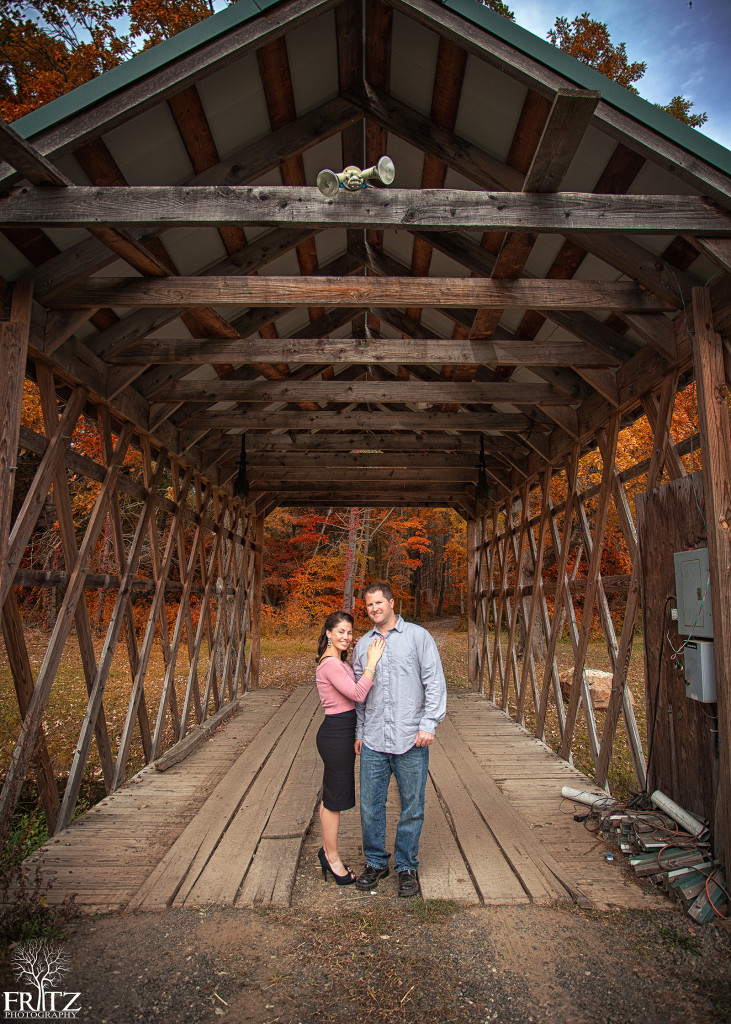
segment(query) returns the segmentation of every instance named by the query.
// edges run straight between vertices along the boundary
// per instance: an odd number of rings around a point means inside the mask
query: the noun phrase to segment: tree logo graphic
[[[5,1019],[30,1020],[74,1020],[81,1009],[79,1003],[80,993],[63,991],[60,987],[62,978],[70,969],[68,956],[61,946],[44,939],[35,939],[14,948],[11,959],[11,965],[20,985],[30,985],[34,991],[21,991],[3,992]]]

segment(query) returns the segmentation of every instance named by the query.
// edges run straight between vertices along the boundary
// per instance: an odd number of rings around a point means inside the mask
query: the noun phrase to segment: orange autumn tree
[[[633,84],[643,77],[647,69],[646,61],[630,62],[626,52],[626,43],[612,44],[607,24],[593,19],[589,12],[584,12],[570,21],[565,17],[557,17],[553,27],[547,34],[548,40],[555,46],[598,71],[634,93],[640,92]],[[694,127],[700,127],[708,120],[707,113],[691,113],[692,102],[677,94],[664,106],[658,105],[680,121]]]
[[[207,0],[60,0],[4,0],[0,15],[0,116],[7,121],[13,121],[65,93],[109,70],[139,51],[155,44],[210,16],[213,12],[212,3]]]
[[[454,511],[443,509],[360,508],[320,510],[280,509],[266,519],[265,532],[264,600],[267,614],[283,626],[296,628],[315,624],[330,611],[341,608],[346,599],[358,619],[359,629],[367,625],[360,599],[365,585],[375,580],[387,580],[394,593],[398,610],[418,618],[463,612],[466,589],[465,523]]]

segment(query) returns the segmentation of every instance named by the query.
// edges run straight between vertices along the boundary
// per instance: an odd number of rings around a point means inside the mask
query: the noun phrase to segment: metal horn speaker
[[[395,168],[392,160],[387,156],[382,156],[377,164],[364,170],[352,165],[347,167],[340,173],[327,169],[320,171],[317,178],[317,186],[320,192],[327,198],[333,198],[341,187],[349,191],[360,191],[371,181],[376,181],[384,185],[390,185],[395,177]]]
[[[360,172],[364,180],[374,180],[385,186],[391,185],[395,178],[395,167],[390,157],[384,155],[378,160],[377,164]]]

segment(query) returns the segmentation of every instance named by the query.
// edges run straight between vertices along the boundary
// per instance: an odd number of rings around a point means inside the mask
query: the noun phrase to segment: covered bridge
[[[52,832],[69,825],[90,751],[95,747],[108,792],[125,781],[131,744],[140,742],[148,764],[258,684],[263,525],[276,506],[449,506],[468,521],[469,682],[542,738],[549,705],[559,720],[561,757],[571,759],[577,720],[583,714],[598,785],[604,787],[617,731],[627,735],[639,789],[659,788],[713,825],[717,856],[731,864],[731,452],[727,384],[731,376],[731,155],[706,138],[472,0],[244,0],[0,131],[1,431],[0,435],[2,627],[22,718],[0,796],[0,816],[7,825],[25,778],[34,771]],[[717,703],[688,701],[683,673],[667,655],[675,584],[672,553],[698,547],[709,552],[698,601],[712,609]],[[61,798],[43,725],[67,640],[79,645],[89,696]],[[57,587],[60,605],[37,672],[31,664],[18,607],[19,587]],[[584,670],[595,608],[613,667],[612,695],[602,729],[597,727]],[[654,745],[651,778],[625,680],[639,612],[644,636],[648,714]],[[396,168],[394,185],[323,195],[315,185],[320,170],[370,167],[387,154]],[[127,644],[132,687],[126,721],[108,722],[104,694],[117,643]],[[615,461],[620,430],[645,413],[656,438],[650,461],[620,472]],[[31,539],[50,490],[63,549],[60,565],[40,565]],[[700,432],[675,446],[669,430],[676,393],[695,377]],[[631,574],[604,581],[599,568],[609,517],[620,526],[632,561]],[[115,605],[101,654],[94,650],[85,593],[89,588],[111,592]],[[574,644],[574,686],[563,700],[554,656],[564,623]],[[41,423],[20,424],[25,375],[39,395]],[[587,492],[577,484],[579,457],[596,450],[597,483]],[[84,525],[73,522],[71,493],[81,480],[91,495]],[[546,641],[545,670],[537,671],[530,644],[516,657],[517,634]],[[95,560],[106,524],[114,568]],[[627,490],[639,478],[648,484],[635,512]],[[98,426],[96,453],[78,443],[91,423]],[[150,593],[142,625],[134,617],[134,596]],[[681,456],[700,452],[702,473],[688,473]],[[583,583],[569,572],[581,551],[589,570]],[[625,605],[618,636],[607,595]],[[154,648],[162,650],[163,678],[149,669]],[[121,517],[132,508],[136,527],[126,536]],[[18,469],[33,467],[20,488]]]

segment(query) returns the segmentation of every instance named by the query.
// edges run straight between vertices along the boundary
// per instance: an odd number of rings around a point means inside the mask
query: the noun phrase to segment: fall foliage
[[[587,11],[570,21],[564,17],[557,17],[553,28],[548,32],[547,37],[551,43],[634,93],[640,92],[633,84],[643,77],[647,69],[646,62],[630,62],[627,56],[625,43],[612,44],[607,24],[593,19]],[[692,102],[677,94],[669,103],[661,108],[678,120],[693,127],[700,127],[708,120],[707,113],[691,113]]]
[[[136,52],[154,45],[210,16],[214,6],[206,0],[53,0],[38,0],[28,3],[11,0],[3,5],[0,22],[0,115],[7,121],[12,121],[83,84],[131,57]]]

